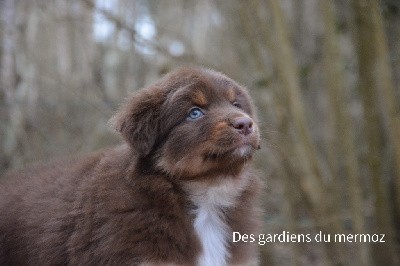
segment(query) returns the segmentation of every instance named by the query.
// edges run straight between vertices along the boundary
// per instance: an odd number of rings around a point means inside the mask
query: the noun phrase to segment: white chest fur
[[[208,265],[218,266],[227,265],[230,255],[228,250],[229,238],[231,235],[231,230],[227,224],[223,209],[227,210],[229,207],[233,207],[236,203],[237,199],[246,186],[248,180],[245,178],[236,179],[224,178],[219,182],[211,186],[198,182],[194,182],[188,185],[188,187],[191,199],[197,208],[195,214],[194,227],[202,245],[202,251],[198,261],[198,265],[203,266],[210,266]]]
[[[203,250],[199,259],[198,264],[202,266],[211,265],[226,265],[226,262],[229,257],[227,248],[228,240],[227,238],[229,233],[228,226],[224,220],[224,218],[221,214],[219,209],[215,207],[203,206],[199,206],[199,209],[197,210],[196,217],[194,224],[195,229],[200,239]]]

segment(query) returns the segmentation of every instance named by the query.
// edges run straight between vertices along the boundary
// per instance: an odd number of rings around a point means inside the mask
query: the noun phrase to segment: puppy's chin
[[[228,159],[231,163],[235,163],[246,162],[252,159],[252,157],[255,151],[259,149],[259,138],[257,134],[255,134],[249,137],[244,137],[242,138],[236,143],[231,147],[226,150],[225,152],[221,152],[221,154],[220,158],[227,157],[224,159]],[[218,160],[218,155],[217,158]]]
[[[240,146],[233,150],[232,155],[235,158],[247,160],[251,159],[254,152],[254,148],[250,145],[249,144],[245,144],[245,145]]]
[[[167,174],[172,177],[182,180],[205,179],[209,179],[216,175],[224,175],[235,176],[240,174],[247,162],[251,160],[255,151],[259,149],[259,140],[258,133],[247,137],[237,138],[235,142],[224,145],[218,145],[218,141],[209,141],[190,148],[182,148],[178,150],[179,154],[173,153],[167,144],[159,151],[160,157],[157,158],[156,165],[157,169]]]
[[[209,152],[203,153],[190,153],[177,161],[173,160],[173,161],[168,160],[167,157],[161,157],[157,164],[158,169],[159,169],[173,177],[182,180],[197,180],[213,178],[216,175],[224,175],[235,176],[239,174],[246,163],[251,159],[255,149],[250,145],[241,145],[229,150],[223,151],[218,151],[218,153]]]
[[[226,150],[227,151],[209,152],[205,153],[204,158],[205,161],[212,161],[217,164],[225,165],[235,163],[246,162],[246,161],[251,159],[255,149],[252,145],[248,144],[242,144],[234,147]]]

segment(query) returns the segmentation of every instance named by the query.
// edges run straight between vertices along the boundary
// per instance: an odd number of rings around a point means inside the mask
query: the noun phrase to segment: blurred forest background
[[[121,141],[108,126],[107,121],[127,94],[151,83],[167,72],[185,64],[201,65],[219,70],[248,87],[256,101],[263,130],[264,145],[255,162],[266,180],[264,233],[345,233],[387,234],[384,243],[271,243],[261,247],[263,265],[399,265],[400,215],[400,0],[250,0],[246,1],[234,0],[173,0],[167,1],[145,0],[1,0],[0,5],[1,16],[0,31],[0,175],[7,170],[20,168],[31,162],[44,161],[54,157],[87,152]]]

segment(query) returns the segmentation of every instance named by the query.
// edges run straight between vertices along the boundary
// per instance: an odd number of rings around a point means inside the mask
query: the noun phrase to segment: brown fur
[[[195,264],[202,250],[199,238],[193,227],[195,204],[191,199],[191,194],[196,193],[197,185],[187,189],[189,184],[198,184],[206,188],[229,179],[235,180],[248,179],[246,185],[235,200],[235,205],[221,210],[230,230],[248,234],[257,232],[259,224],[257,202],[260,180],[251,173],[249,163],[253,153],[259,146],[259,136],[253,104],[246,90],[229,78],[211,70],[196,68],[183,68],[166,76],[158,82],[139,91],[124,104],[111,122],[126,140],[127,144],[97,152],[85,157],[55,162],[49,165],[32,167],[22,172],[10,174],[1,181],[0,188],[0,265],[29,264],[33,265],[66,264],[94,265],[105,264],[119,265],[158,264]],[[254,243],[234,243],[229,239],[230,264],[248,263],[258,257]],[[244,135],[239,127],[234,128],[233,123],[243,117],[252,117],[251,133]],[[188,114],[194,105],[202,109],[205,115],[198,119],[189,119]]]

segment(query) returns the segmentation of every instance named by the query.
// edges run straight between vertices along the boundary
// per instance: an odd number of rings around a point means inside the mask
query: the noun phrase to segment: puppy
[[[253,105],[247,90],[223,74],[211,70],[199,68],[184,68],[167,75],[156,83],[135,93],[120,109],[110,121],[127,143],[120,146],[100,151],[87,156],[60,161],[44,166],[35,166],[22,172],[9,175],[1,180],[0,191],[0,265],[167,265],[241,265],[257,263],[257,248],[254,243],[233,242],[233,232],[244,234],[256,234],[260,224],[258,197],[260,189],[260,180],[252,171],[249,163],[255,150],[259,149],[260,138]]]

